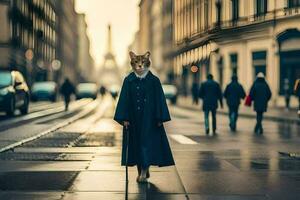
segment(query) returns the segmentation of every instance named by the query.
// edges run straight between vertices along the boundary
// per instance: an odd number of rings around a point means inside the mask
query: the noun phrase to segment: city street
[[[11,200],[38,200],[42,199],[73,200],[82,200],[105,199],[114,200],[125,199],[126,194],[125,183],[125,168],[120,166],[121,142],[121,127],[112,120],[115,109],[115,103],[109,95],[95,101],[84,99],[71,103],[70,111],[64,112],[63,102],[51,104],[43,102],[32,104],[29,114],[12,118],[0,117],[0,199]],[[150,169],[151,176],[148,184],[137,184],[135,179],[137,175],[136,168],[129,168],[128,199],[178,200],[187,199],[200,200],[279,199],[300,199],[300,161],[299,156],[300,126],[295,123],[276,122],[269,120],[264,121],[264,135],[257,135],[253,133],[255,119],[241,117],[238,122],[237,132],[233,133],[229,131],[227,115],[218,115],[218,127],[216,136],[205,134],[203,113],[199,109],[195,110],[169,105],[172,121],[165,124],[176,165],[172,167],[160,168],[154,167]]]

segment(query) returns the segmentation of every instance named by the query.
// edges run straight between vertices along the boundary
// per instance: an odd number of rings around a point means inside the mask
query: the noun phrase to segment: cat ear
[[[135,58],[136,56],[136,54],[134,52],[130,51],[129,54],[131,59]]]
[[[145,58],[149,59],[151,54],[148,50],[144,55]]]

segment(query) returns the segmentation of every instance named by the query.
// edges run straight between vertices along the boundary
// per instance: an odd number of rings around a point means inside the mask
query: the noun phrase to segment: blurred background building
[[[56,22],[57,20],[57,35],[58,33],[57,42],[57,59],[61,62],[61,66],[57,74],[56,81],[61,82],[66,76],[73,82],[78,82],[79,78],[79,73],[78,58],[78,47],[79,45],[77,41],[79,37],[78,30],[78,15],[75,10],[74,6],[74,0],[67,0],[69,1],[61,0],[51,0],[54,2],[55,8],[57,15]]]
[[[191,87],[193,82],[199,83],[205,79],[207,73],[212,73],[216,79],[224,88],[233,74],[237,74],[242,84],[249,90],[258,72],[264,73],[274,95],[272,99],[274,105],[280,105],[283,101],[284,79],[288,79],[292,88],[296,78],[300,77],[300,0],[183,0],[173,0],[173,40],[174,47],[173,56],[173,72],[182,89],[185,94],[189,93]]]
[[[53,4],[50,0],[30,0],[26,1],[22,0],[0,0],[0,68],[12,69],[21,71],[29,83],[30,85],[33,81],[46,80],[52,77],[51,63],[56,57],[56,40],[57,36],[56,29],[56,15]]]
[[[141,0],[139,5],[140,11],[139,22],[138,41],[138,45],[137,54],[143,54],[147,51],[151,51],[151,59],[152,63],[151,67],[153,72],[160,76],[162,82],[169,82],[172,77],[172,53],[172,29],[173,31],[172,22],[172,0]]]
[[[0,0],[0,68],[14,70],[19,70],[25,77],[30,86],[34,81],[40,81],[53,80],[60,83],[65,77],[69,77],[73,82],[88,81],[94,80],[94,61],[90,54],[90,43],[86,31],[87,27],[84,15],[75,12],[74,4],[74,0],[63,1],[61,0]]]
[[[87,34],[87,24],[85,20],[85,14],[78,14],[78,58],[79,82],[86,82],[93,81],[93,83],[96,79],[95,68],[94,60],[91,55],[90,52],[90,42],[89,38]]]

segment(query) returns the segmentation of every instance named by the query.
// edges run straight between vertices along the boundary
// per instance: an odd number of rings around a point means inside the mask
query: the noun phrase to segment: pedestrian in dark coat
[[[290,98],[292,93],[290,85],[290,82],[288,78],[285,78],[284,81],[284,86],[283,90],[284,88],[284,93],[285,99],[286,109],[289,110],[290,108]]]
[[[300,79],[298,79],[295,81],[294,88],[294,93],[298,99],[299,104],[298,107],[298,114],[300,114]]]
[[[258,73],[258,74],[256,79],[250,90],[250,96],[252,100],[254,103],[254,110],[256,111],[257,117],[257,122],[254,131],[256,133],[263,134],[262,119],[263,121],[263,113],[267,111],[268,103],[271,98],[272,94],[270,89],[266,81],[265,80],[264,74],[262,72]]]
[[[127,76],[124,80],[117,106],[114,118],[119,124],[123,125],[123,134],[122,157],[121,165],[136,166],[137,164],[138,172],[137,182],[147,182],[147,178],[149,177],[149,166],[154,165],[160,167],[174,165],[174,161],[163,124],[163,123],[171,120],[161,84],[158,78],[149,71],[150,61],[149,57],[150,53],[148,52],[144,55],[136,55],[132,52],[130,52],[131,64],[134,71]],[[128,163],[126,163],[126,148],[128,144]],[[126,129],[129,129],[129,135],[126,134]],[[129,144],[126,143],[128,136],[129,138]]]
[[[222,108],[223,108],[222,93],[220,86],[217,82],[213,80],[213,77],[210,73],[207,77],[207,81],[201,84],[199,91],[199,96],[203,101],[203,106],[202,106],[205,116],[205,122],[206,134],[209,134],[209,114],[211,111],[212,115],[212,122],[213,134],[216,134],[216,127],[217,129],[216,122],[216,113],[218,106],[218,101],[219,101]]]
[[[106,88],[103,86],[101,86],[99,91],[100,91],[101,96],[103,97],[106,93]]]
[[[224,97],[226,100],[228,106],[229,112],[229,117],[230,123],[229,125],[231,130],[234,131],[236,130],[236,124],[238,117],[238,113],[240,102],[241,100],[245,98],[246,95],[243,86],[238,82],[238,78],[235,74],[234,76],[233,74],[231,83],[227,85],[225,90],[224,93]]]
[[[198,101],[199,99],[198,95],[199,91],[199,87],[198,83],[194,82],[192,85],[191,92],[192,92],[193,104],[198,105]]]
[[[73,84],[72,84],[68,78],[66,78],[60,89],[60,93],[63,95],[65,104],[65,110],[67,111],[69,106],[70,98],[73,93],[75,94],[75,88]]]

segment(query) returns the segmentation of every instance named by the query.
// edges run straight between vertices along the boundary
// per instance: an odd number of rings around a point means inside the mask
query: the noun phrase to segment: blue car
[[[57,94],[58,92],[57,85],[55,82],[51,81],[44,81],[42,82],[37,82],[33,84],[31,92],[31,100],[34,101],[38,101],[43,100],[55,102],[57,99]]]

